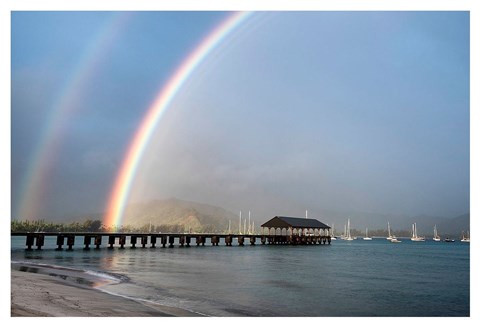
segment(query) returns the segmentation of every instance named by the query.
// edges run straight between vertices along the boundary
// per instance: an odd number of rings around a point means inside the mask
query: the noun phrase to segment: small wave
[[[16,266],[20,267],[25,266],[34,268],[38,268],[49,269],[59,271],[71,272],[86,275],[112,283],[118,283],[127,282],[131,279],[124,275],[107,272],[100,271],[86,270],[81,269],[50,264],[26,261],[18,261],[12,260],[11,263]]]
[[[51,264],[47,264],[35,262],[27,261],[18,261],[12,260],[11,263],[17,265],[25,265],[35,267],[49,268],[53,269],[71,271],[80,273],[85,271],[80,269],[62,266]]]
[[[85,270],[84,272],[89,275],[103,279],[109,280],[109,281],[121,283],[122,282],[127,282],[131,279],[130,278],[124,275],[107,272],[94,271],[90,270]]]
[[[163,307],[167,307],[172,308],[179,309],[201,316],[210,317],[210,316],[204,313],[199,312],[181,307],[167,306],[169,305],[162,304],[158,302],[142,298],[134,297],[121,294],[109,291],[101,287],[97,288],[97,289],[105,293],[110,295],[119,297],[138,302],[140,303],[145,302],[143,303],[148,303],[156,305]]]

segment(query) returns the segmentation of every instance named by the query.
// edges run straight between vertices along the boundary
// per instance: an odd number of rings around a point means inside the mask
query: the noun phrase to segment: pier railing
[[[143,248],[148,247],[155,248],[158,244],[165,247],[173,248],[176,244],[180,247],[190,247],[191,243],[197,246],[204,246],[209,243],[213,246],[217,246],[221,243],[227,246],[232,246],[235,239],[238,246],[243,246],[247,244],[254,246],[258,240],[263,245],[310,245],[331,244],[331,240],[330,236],[320,235],[269,235],[257,234],[253,235],[237,234],[199,233],[117,233],[95,232],[90,233],[86,232],[12,232],[10,236],[22,236],[26,237],[25,245],[27,250],[32,250],[33,246],[40,251],[45,245],[45,239],[48,237],[56,237],[56,249],[61,251],[65,245],[68,250],[72,250],[75,244],[76,237],[83,237],[83,249],[88,250],[91,246],[95,249],[99,249],[106,237],[109,250],[118,247],[122,249],[130,244],[130,248],[136,248],[137,244]]]

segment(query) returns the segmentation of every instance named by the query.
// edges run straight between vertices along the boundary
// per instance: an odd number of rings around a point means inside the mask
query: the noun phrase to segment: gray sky
[[[469,14],[464,12],[280,12],[254,14],[213,52],[182,89],[159,124],[141,162],[130,195],[130,202],[173,197],[221,206],[235,213],[250,210],[260,222],[276,214],[302,216],[307,208],[312,217],[331,211],[371,212],[400,215],[427,215],[454,216],[469,212],[469,50]],[[12,218],[30,218],[27,213],[43,218],[103,211],[126,149],[150,103],[175,69],[195,46],[229,14],[222,12],[148,12],[119,15],[112,13],[16,13],[12,17]]]

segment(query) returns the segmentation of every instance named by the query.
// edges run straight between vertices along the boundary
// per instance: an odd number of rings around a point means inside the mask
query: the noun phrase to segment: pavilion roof
[[[327,229],[331,228],[329,226],[321,222],[316,219],[310,218],[298,218],[292,217],[276,216],[261,225],[261,227],[280,228],[310,228]]]

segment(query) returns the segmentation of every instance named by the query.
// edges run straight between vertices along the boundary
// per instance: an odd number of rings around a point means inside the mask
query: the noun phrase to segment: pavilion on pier
[[[301,218],[278,216],[273,217],[273,218],[261,225],[263,229],[263,233],[269,235],[275,235],[296,236],[294,235],[303,236],[327,236],[329,231],[332,228],[316,219],[308,218]]]

